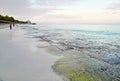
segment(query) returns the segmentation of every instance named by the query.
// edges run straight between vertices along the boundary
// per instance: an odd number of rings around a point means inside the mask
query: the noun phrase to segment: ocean
[[[61,40],[65,41],[63,40],[68,41],[77,40],[81,40],[85,42],[92,41],[94,42],[95,40],[95,42],[108,43],[115,45],[120,45],[120,25],[37,25],[33,26],[26,27],[26,28],[29,32],[29,33],[35,36],[44,36],[48,37],[48,40],[53,41],[60,42]],[[60,37],[59,38],[59,39],[56,38]],[[61,36],[61,39],[60,38]]]
[[[73,58],[67,57],[65,55],[65,59],[61,59],[63,60],[68,59],[72,59],[68,61],[70,63],[64,66],[70,65],[69,68],[77,67],[78,70],[79,68],[81,72],[81,68],[79,66],[83,67],[82,69],[86,69],[87,74],[88,74],[93,78],[94,76],[94,81],[120,81],[120,76],[119,78],[120,72],[120,25],[115,24],[113,25],[91,25],[69,25],[43,25],[38,24],[40,25],[29,25],[22,27],[24,29],[29,33],[27,34],[34,38],[39,38],[47,42],[51,45],[54,45],[64,52],[74,50],[70,56]],[[60,60],[60,62],[53,68],[58,69],[60,65],[63,65]],[[61,70],[56,70],[56,72],[61,73],[62,73],[63,69]],[[77,53],[74,51],[79,51],[79,53],[75,54]],[[91,80],[84,80],[87,81],[93,81]],[[76,63],[71,62],[71,60],[75,62]],[[63,73],[62,75],[67,75]],[[71,77],[67,76],[65,76],[69,78]],[[72,55],[76,55],[75,57]],[[81,79],[81,81],[85,81],[83,80]],[[97,78],[97,79],[95,78],[96,76]],[[72,67],[70,67],[71,66],[72,64]],[[85,73],[84,75],[86,76]],[[80,75],[79,77],[81,77]]]

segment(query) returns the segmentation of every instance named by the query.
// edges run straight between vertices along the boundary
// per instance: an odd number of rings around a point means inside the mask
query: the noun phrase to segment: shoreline
[[[0,29],[8,28],[9,26],[9,24],[0,24]]]
[[[21,71],[20,67],[22,66],[22,68],[28,71],[32,70],[33,75],[35,74],[34,78],[40,75],[42,76],[40,78],[39,76],[39,80],[43,80],[46,81],[50,80],[55,81],[76,81],[74,80],[81,81],[98,81],[96,80],[104,81],[108,81],[113,80],[117,81],[120,80],[119,76],[120,72],[119,65],[119,49],[118,45],[117,47],[113,45],[107,43],[87,42],[82,40],[76,41],[67,40],[67,41],[63,39],[62,41],[58,42],[53,40],[58,38],[57,37],[61,36],[60,34],[54,33],[48,33],[45,30],[39,30],[35,28],[24,28],[29,26],[22,26],[14,28],[13,29],[12,31],[9,32],[8,30],[1,29],[10,33],[11,32],[12,32],[11,35],[9,34],[11,38],[10,38],[8,43],[13,44],[9,46],[16,47],[13,52],[16,50],[20,51],[20,53],[17,53],[21,56],[18,56],[20,60],[19,61],[22,59],[22,63],[21,61],[17,68]],[[28,72],[26,73],[31,77],[33,77],[34,76],[28,74]],[[41,35],[42,31],[44,32],[43,35],[42,33]],[[78,45],[77,47],[76,45],[77,43]],[[36,69],[33,70],[33,67],[34,68]],[[24,76],[20,75],[18,76],[22,76],[23,77]],[[9,47],[8,46],[6,43],[7,47]],[[52,39],[49,38],[52,37]],[[29,66],[30,68],[30,69],[28,68]],[[36,34],[38,35],[33,35]],[[24,53],[26,54],[21,54]]]
[[[87,42],[82,40],[76,41],[67,40],[67,41],[63,39],[65,41],[61,41],[59,42],[60,39],[57,41],[54,40],[58,38],[57,37],[61,36],[56,33],[52,33],[46,32],[42,34],[44,35],[37,35],[34,37],[33,35],[33,39],[34,38],[40,39],[39,40],[50,44],[50,46],[46,46],[43,48],[46,48],[47,52],[48,52],[55,55],[61,56],[65,57],[55,62],[55,63],[52,67],[57,74],[61,76],[62,76],[63,80],[68,81],[98,81],[96,80],[105,81],[109,81],[114,80],[116,81],[120,80],[119,74],[120,70],[119,65],[120,61],[119,56],[119,49],[118,45],[117,47],[113,45],[108,43],[94,42],[89,41]],[[40,48],[42,48],[41,46]]]
[[[0,58],[0,63],[1,67],[0,72],[1,72],[0,74],[1,80],[6,81],[34,81],[32,80],[39,81],[62,81],[62,79],[53,71],[51,66],[55,63],[54,62],[58,60],[60,58],[57,56],[55,56],[45,51],[44,48],[38,49],[38,47],[36,45],[40,42],[35,42],[39,40],[35,40],[28,37],[26,32],[18,27],[19,28],[14,28],[11,32],[8,28],[4,29],[1,29],[0,32],[1,37],[0,40],[1,40],[0,53],[1,57]]]

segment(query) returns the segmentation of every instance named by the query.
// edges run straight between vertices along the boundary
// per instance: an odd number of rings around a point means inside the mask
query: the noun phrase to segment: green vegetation
[[[53,69],[56,70],[54,71],[58,73],[58,75],[64,76],[69,79],[66,81],[97,81],[97,78],[92,75],[91,74],[89,71],[89,69],[87,68],[88,67],[80,63],[78,64],[74,64],[69,60],[73,60],[72,59],[68,60],[71,62],[67,62],[69,61],[65,59],[67,58],[63,59],[62,59],[56,62],[54,66],[53,64]]]
[[[7,15],[6,16],[0,15],[0,23],[7,23],[11,22],[24,24],[31,23],[30,21],[23,21],[17,20],[13,17],[11,15],[11,17]]]
[[[91,75],[84,71],[75,70],[71,70],[70,72],[69,70],[68,76],[70,80],[71,81],[96,81],[93,77],[89,76]]]
[[[83,54],[83,53],[72,50],[66,51],[60,51],[57,49],[52,49],[52,48],[51,46],[48,50],[48,52],[51,52],[53,54],[62,55],[65,57],[61,59],[55,62],[55,63],[52,67],[54,71],[64,79],[64,81],[120,81],[119,71],[118,73],[118,71],[113,69],[112,66],[105,62],[101,60],[97,60],[99,59],[89,57],[87,54]]]
[[[77,59],[69,58],[64,58],[60,60],[55,63],[52,67],[58,75],[64,76],[69,79],[66,81],[110,81],[112,79],[110,75],[109,74],[108,76],[109,72],[107,74],[107,71],[101,71],[101,67],[102,67],[104,66],[100,64],[102,63],[98,63],[98,66],[95,61],[91,60],[92,61],[87,61],[85,58],[85,60],[81,58],[79,61]],[[94,65],[94,66],[92,65],[93,63]],[[115,81],[117,81],[116,79]]]
[[[14,22],[16,20],[12,17],[10,17],[6,15],[7,16],[4,16],[0,15],[0,20],[2,20]]]

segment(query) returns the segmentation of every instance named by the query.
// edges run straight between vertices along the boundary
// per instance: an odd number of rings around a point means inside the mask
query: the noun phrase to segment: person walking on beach
[[[14,22],[13,24],[13,28],[15,26]]]
[[[11,21],[9,25],[10,29],[11,31],[12,29],[12,25]]]

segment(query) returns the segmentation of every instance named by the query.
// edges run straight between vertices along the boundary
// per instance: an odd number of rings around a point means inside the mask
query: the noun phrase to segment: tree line
[[[24,21],[16,20],[14,17],[6,15],[7,16],[0,15],[0,20],[6,22],[4,21],[8,22],[12,22],[17,23],[27,24],[28,22],[28,21]],[[29,21],[29,22],[30,22],[31,21]]]

